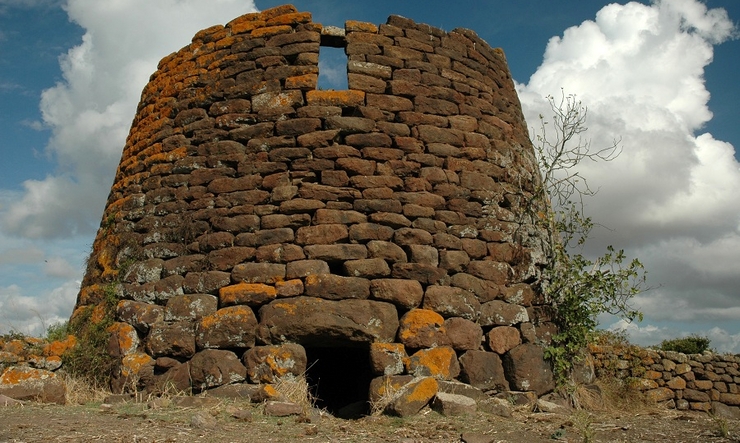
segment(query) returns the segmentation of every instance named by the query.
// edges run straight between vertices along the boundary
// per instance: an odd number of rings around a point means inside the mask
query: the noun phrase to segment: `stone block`
[[[349,342],[393,342],[399,325],[396,309],[392,304],[367,300],[328,300],[311,297],[296,297],[285,299],[279,299],[263,306],[259,312],[259,335],[262,341],[269,344],[278,344],[286,342],[296,342],[308,345],[319,344],[323,346]]]
[[[429,376],[444,380],[450,380],[456,378],[460,372],[460,368],[455,351],[451,347],[443,346],[433,348],[420,350],[409,357],[407,368],[407,372],[416,376]]]
[[[288,343],[282,345],[266,346],[258,346],[250,349],[244,353],[243,359],[247,369],[247,373],[251,382],[256,383],[276,383],[279,379],[288,375],[300,376],[306,372],[307,360],[305,350],[301,345]]]
[[[215,348],[246,348],[254,346],[257,326],[257,320],[251,308],[247,306],[231,306],[220,309],[213,314],[201,318],[196,327],[195,341],[198,349]]]
[[[450,342],[446,335],[446,329],[444,326],[444,318],[434,311],[423,309],[412,309],[401,317],[398,333],[398,339],[407,347],[413,349],[427,348],[446,345]]]

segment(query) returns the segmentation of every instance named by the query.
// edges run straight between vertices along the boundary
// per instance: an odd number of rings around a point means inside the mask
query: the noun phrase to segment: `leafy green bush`
[[[690,335],[690,336],[668,340],[663,340],[660,344],[658,348],[664,351],[671,351],[680,352],[686,354],[700,354],[709,349],[710,340],[709,338],[696,335]]]
[[[584,212],[584,198],[594,196],[597,192],[591,189],[576,167],[583,161],[611,161],[621,153],[618,139],[605,148],[592,150],[589,140],[582,139],[582,135],[586,130],[587,108],[572,95],[564,95],[558,104],[551,95],[547,97],[553,115],[548,123],[541,114],[541,130],[533,141],[542,178],[531,198],[529,212],[545,234],[544,245],[548,258],[543,274],[542,288],[557,309],[554,320],[560,330],[544,353],[552,361],[559,385],[567,383],[574,362],[579,358],[585,346],[594,339],[593,335],[598,324],[597,317],[605,312],[630,321],[642,319],[642,313],[629,305],[634,296],[645,290],[646,272],[639,259],[629,260],[624,251],[608,246],[605,253],[593,259],[580,253],[595,223]]]

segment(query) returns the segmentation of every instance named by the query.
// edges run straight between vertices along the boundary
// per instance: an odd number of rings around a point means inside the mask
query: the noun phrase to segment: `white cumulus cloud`
[[[58,163],[58,172],[42,180],[30,180],[23,183],[25,193],[0,215],[4,232],[31,238],[55,238],[81,234],[89,235],[96,229],[142,90],[160,59],[186,45],[197,31],[215,24],[223,24],[243,14],[257,10],[252,1],[234,0],[120,0],[116,1],[70,0],[64,5],[70,19],[85,30],[82,42],[60,58],[63,80],[53,87],[44,91],[40,105],[44,123],[53,133],[46,150]]]
[[[713,318],[740,320],[740,275],[737,271],[740,260],[740,202],[736,195],[740,185],[740,165],[735,157],[735,147],[701,131],[712,116],[708,103],[710,95],[704,84],[704,69],[713,59],[713,46],[734,37],[738,32],[723,9],[709,9],[698,0],[656,0],[650,5],[633,2],[624,5],[610,4],[601,9],[594,19],[568,29],[560,36],[549,41],[542,63],[526,84],[517,85],[530,129],[539,129],[539,114],[549,119],[551,113],[544,98],[548,95],[575,94],[588,108],[588,135],[594,148],[609,145],[614,139],[621,139],[622,154],[612,162],[584,163],[578,168],[598,194],[587,202],[587,214],[610,229],[594,230],[590,252],[595,253],[609,243],[625,248],[629,254],[643,260],[649,272],[649,283],[657,288],[638,297],[637,302],[650,320],[675,321],[709,321]]]

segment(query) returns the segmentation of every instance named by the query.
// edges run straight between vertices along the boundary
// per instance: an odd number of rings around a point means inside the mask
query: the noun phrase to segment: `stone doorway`
[[[327,411],[333,415],[343,418],[356,418],[369,413],[368,395],[370,382],[373,377],[369,356],[369,346],[365,344],[361,346],[353,346],[315,347],[305,346],[307,361],[306,377],[313,396],[316,400],[316,406]]]

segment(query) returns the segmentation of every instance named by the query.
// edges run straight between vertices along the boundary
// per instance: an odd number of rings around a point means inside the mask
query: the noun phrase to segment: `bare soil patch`
[[[339,419],[327,414],[316,414],[306,417],[270,417],[263,414],[263,406],[243,402],[221,401],[212,406],[182,407],[165,404],[159,407],[144,403],[127,403],[112,405],[90,404],[79,406],[66,406],[31,404],[0,409],[0,442],[233,442],[396,442],[413,443],[474,441],[509,442],[734,442],[740,441],[740,421],[716,418],[703,413],[669,410],[659,410],[637,414],[589,413],[577,410],[569,414],[536,413],[523,408],[518,409],[508,418],[482,413],[460,417],[445,417],[427,408],[415,417],[403,419],[385,416],[372,416],[354,420]]]

